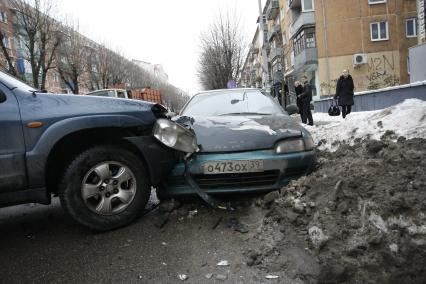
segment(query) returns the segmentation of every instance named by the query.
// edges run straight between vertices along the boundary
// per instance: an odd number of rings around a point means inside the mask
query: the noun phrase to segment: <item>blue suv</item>
[[[142,212],[149,198],[152,186],[158,185],[167,175],[175,163],[179,152],[173,149],[174,144],[165,145],[153,136],[153,129],[158,120],[165,120],[167,110],[160,105],[136,100],[72,95],[62,95],[43,93],[0,71],[0,207],[25,203],[50,204],[52,195],[59,196],[62,206],[80,224],[96,230],[110,230],[127,224],[133,220]],[[192,137],[189,131],[186,136]],[[169,132],[173,134],[173,128]]]

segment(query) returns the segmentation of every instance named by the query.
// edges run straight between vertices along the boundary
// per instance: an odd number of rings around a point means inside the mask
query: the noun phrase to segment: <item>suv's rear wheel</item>
[[[150,194],[150,187],[146,170],[141,160],[132,152],[117,146],[96,146],[78,155],[69,165],[65,171],[59,189],[59,196],[63,207],[76,221],[85,226],[97,230],[110,230],[128,224],[142,213]]]

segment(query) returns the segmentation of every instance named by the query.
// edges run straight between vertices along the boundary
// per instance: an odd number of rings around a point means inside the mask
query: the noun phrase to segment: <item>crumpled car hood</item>
[[[284,115],[266,115],[264,116],[221,116],[209,117],[195,116],[191,117],[183,116],[173,119],[178,123],[194,131],[196,135],[198,143],[201,147],[201,152],[230,152],[255,150],[272,149],[277,141],[287,138],[294,137],[302,137],[302,127],[296,122],[289,117]]]

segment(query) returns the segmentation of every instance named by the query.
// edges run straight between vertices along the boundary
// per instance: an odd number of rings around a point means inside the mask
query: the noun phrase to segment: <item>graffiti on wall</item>
[[[399,70],[396,70],[395,65],[395,57],[393,53],[386,55],[386,54],[375,56],[370,58],[367,66],[368,72],[366,76],[367,82],[368,82],[367,89],[376,89],[398,85],[399,83]]]
[[[358,67],[350,68],[350,73],[353,78],[355,87],[355,91],[373,90],[392,86],[399,85],[400,81],[399,74],[399,64],[398,60],[393,53],[383,53],[379,54],[369,54],[369,58],[367,63]],[[321,92],[321,96],[327,96],[327,94],[334,95],[336,89],[337,81],[340,75],[336,75],[334,79],[329,82],[324,81],[320,83]],[[335,70],[336,72],[340,72],[340,70]]]

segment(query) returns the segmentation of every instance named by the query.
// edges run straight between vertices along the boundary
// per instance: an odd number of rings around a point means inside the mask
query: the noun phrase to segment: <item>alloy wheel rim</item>
[[[98,164],[91,168],[86,174],[83,179],[81,187],[81,196],[86,206],[93,212],[99,215],[115,215],[125,210],[132,202],[136,193],[137,187],[135,176],[128,166],[126,166],[119,162],[113,161],[107,161]]]

